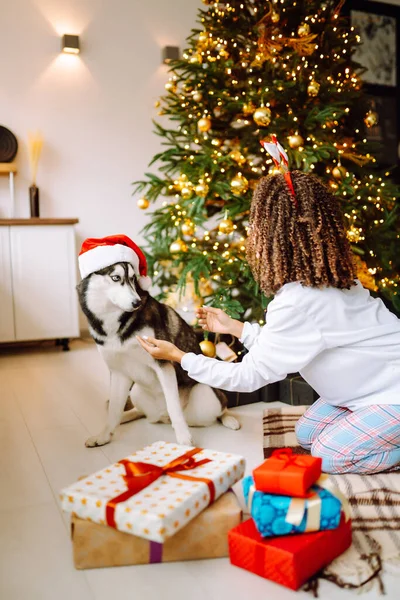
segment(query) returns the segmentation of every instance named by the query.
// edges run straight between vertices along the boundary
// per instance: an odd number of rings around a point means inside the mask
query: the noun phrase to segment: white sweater
[[[264,328],[256,324],[245,323],[241,340],[249,351],[240,363],[227,363],[192,353],[186,354],[182,360],[182,366],[194,380],[219,388],[231,391],[250,392],[268,384],[284,379],[288,373],[299,372],[324,400],[332,405],[347,407],[351,410],[374,404],[400,404],[400,320],[385,307],[381,300],[372,298],[357,280],[357,285],[345,290],[328,287],[321,289],[306,287],[297,282],[284,285],[269,304]]]

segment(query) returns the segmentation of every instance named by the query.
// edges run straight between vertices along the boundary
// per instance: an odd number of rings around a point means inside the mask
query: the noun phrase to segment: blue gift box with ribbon
[[[289,496],[272,494],[255,490],[253,477],[249,476],[243,480],[243,488],[245,499],[251,515],[261,536],[265,537],[280,536],[322,530],[334,529],[339,526],[342,509],[348,519],[348,503],[341,493],[331,482],[327,476],[323,475],[311,488],[308,498],[294,498]]]

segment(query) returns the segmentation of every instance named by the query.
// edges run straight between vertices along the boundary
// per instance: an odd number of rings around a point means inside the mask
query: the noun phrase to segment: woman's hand
[[[205,330],[216,333],[231,334],[237,337],[240,337],[243,329],[243,324],[236,320],[228,316],[225,312],[220,309],[204,306],[199,308],[196,312],[199,324]]]
[[[161,360],[167,360],[174,361],[180,363],[185,353],[179,349],[173,344],[170,342],[162,340],[158,340],[154,338],[147,336],[139,337],[141,336],[136,336],[139,342],[143,349],[147,351],[150,355],[156,359]]]
[[[230,327],[233,320],[225,312],[220,309],[204,306],[197,309],[196,313],[200,326],[204,329],[211,332],[218,333],[230,333]]]

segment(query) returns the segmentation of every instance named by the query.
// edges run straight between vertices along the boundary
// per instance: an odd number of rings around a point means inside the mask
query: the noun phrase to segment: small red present
[[[252,519],[247,520],[230,531],[228,537],[230,560],[233,565],[237,566],[294,590],[298,589],[320,570],[326,566],[350,547],[352,541],[351,522],[343,516],[338,529],[310,533],[294,536],[285,536],[265,539],[260,536]]]
[[[297,455],[293,454],[291,449],[280,449],[273,452],[271,456],[263,464],[256,468],[253,472],[254,481],[256,490],[269,493],[284,495],[288,495],[294,497],[307,497],[310,488],[317,480],[321,476],[322,458],[313,457],[308,455]]]

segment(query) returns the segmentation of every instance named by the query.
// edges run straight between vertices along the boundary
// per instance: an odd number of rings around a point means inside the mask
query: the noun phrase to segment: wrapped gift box
[[[243,487],[245,499],[252,517],[261,536],[265,537],[286,535],[311,531],[328,530],[337,528],[340,522],[342,507],[342,501],[330,491],[317,485],[312,486],[309,497],[304,499],[294,498],[289,496],[264,493],[255,489],[253,480],[251,476],[244,478]]]
[[[320,570],[326,566],[350,547],[352,539],[351,522],[342,518],[340,525],[337,529],[294,536],[284,536],[265,540],[260,536],[252,519],[240,524],[230,532],[228,538],[230,559],[232,564],[294,590],[298,589]]]
[[[82,569],[143,564],[224,557],[228,556],[228,532],[241,522],[241,509],[234,493],[230,491],[221,496],[217,501],[206,509],[175,535],[162,544],[124,533],[113,528],[101,525],[72,516],[71,524],[74,564],[77,569]]]
[[[279,382],[279,400],[283,402],[294,406],[305,405],[311,405],[320,397],[317,393],[302,377],[297,374],[287,376],[284,380]]]
[[[253,471],[254,482],[257,490],[271,493],[287,495],[298,497],[306,497],[310,488],[317,480],[321,475],[322,462],[321,458],[304,455],[297,455],[293,454],[291,449],[282,449],[280,450],[275,450],[272,455]]]
[[[120,461],[62,490],[60,497],[62,507],[66,512],[73,513],[82,519],[113,527],[121,531],[156,542],[162,543],[176,533],[243,477],[246,462],[241,456],[163,442],[156,442]]]

